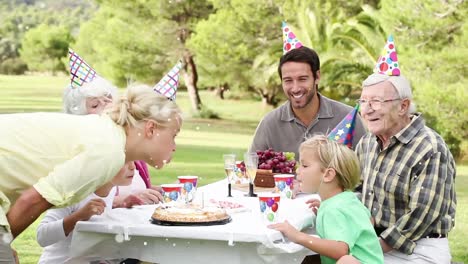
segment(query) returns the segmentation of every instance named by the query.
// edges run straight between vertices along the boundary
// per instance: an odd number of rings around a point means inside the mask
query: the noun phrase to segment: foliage
[[[84,0],[65,0],[61,1],[49,0],[8,0],[0,2],[0,64],[3,65],[0,70],[4,69],[9,71],[13,68],[18,68],[20,64],[21,60],[17,60],[20,56],[19,51],[22,45],[24,34],[28,31],[40,25],[57,26],[65,28],[71,35],[75,35],[79,28],[79,24],[90,17],[96,6],[90,1]],[[6,59],[12,59],[17,64],[5,66]],[[33,66],[32,69],[37,68]]]
[[[468,156],[468,150],[461,147],[468,146],[468,112],[465,104],[468,100],[467,85],[468,87],[466,59],[468,55],[468,26],[465,22],[468,10],[468,1],[426,1],[422,2],[406,1],[382,0],[381,21],[388,32],[395,32],[396,43],[402,72],[411,80],[415,98],[420,110],[426,118],[427,125],[439,132],[445,139],[455,157]]]
[[[27,63],[30,70],[41,71],[50,71],[54,73],[58,71],[66,71],[65,65],[62,60],[68,54],[68,47],[71,40],[71,36],[68,31],[68,30],[63,27],[57,26],[48,26],[44,24],[28,31],[24,36],[21,49],[20,50],[21,59]]]
[[[17,75],[24,74],[28,68],[26,63],[24,62],[19,58],[7,58],[0,63],[0,73],[3,73],[9,75]]]
[[[215,111],[214,111],[205,106],[202,106],[199,112],[193,115],[194,118],[212,119],[220,119],[219,113],[218,115]]]

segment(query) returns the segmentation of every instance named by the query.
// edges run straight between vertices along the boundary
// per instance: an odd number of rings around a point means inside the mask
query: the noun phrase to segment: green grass
[[[160,171],[151,168],[152,182],[156,184],[175,182],[178,175],[198,175],[200,179],[200,184],[203,185],[223,178],[222,153],[235,153],[240,155],[248,148],[258,120],[272,108],[264,108],[260,102],[244,100],[221,100],[217,98],[210,92],[202,91],[200,95],[205,106],[216,112],[223,119],[215,120],[192,119],[189,115],[185,118],[181,132],[176,140],[177,148],[173,161]],[[67,77],[23,76],[0,76],[0,113],[42,111],[60,111],[62,90],[66,83]],[[456,227],[450,234],[449,240],[454,261],[468,263],[468,248],[466,237],[468,233],[468,210],[465,205],[468,204],[468,166],[458,166],[456,185],[458,200]],[[41,253],[41,247],[36,243],[35,232],[39,219],[14,241],[13,246],[19,252],[21,264],[36,263]],[[185,113],[190,113],[190,105],[186,92],[178,92],[177,102]]]

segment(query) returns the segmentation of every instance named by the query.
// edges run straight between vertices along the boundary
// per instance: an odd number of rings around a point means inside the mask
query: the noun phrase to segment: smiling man
[[[353,109],[345,104],[330,99],[318,93],[318,87],[321,75],[320,70],[320,61],[316,52],[309,48],[302,46],[302,47],[290,50],[281,57],[278,69],[278,72],[281,79],[284,93],[288,99],[285,103],[265,116],[258,125],[250,150],[252,151],[261,150],[272,148],[276,151],[281,151],[294,152],[298,160],[298,149],[300,144],[307,138],[315,134],[327,134]],[[361,119],[357,118],[353,145],[354,147],[365,132]]]

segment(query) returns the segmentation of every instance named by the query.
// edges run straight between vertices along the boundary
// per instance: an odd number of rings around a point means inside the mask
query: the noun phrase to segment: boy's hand
[[[286,220],[285,222],[281,223],[273,224],[268,226],[269,228],[274,229],[281,232],[285,236],[291,241],[295,243],[297,242],[297,239],[301,232],[299,231],[294,227]]]
[[[314,213],[317,214],[318,209],[320,206],[321,201],[317,199],[313,198],[315,199],[311,199],[307,201],[306,200],[306,205],[307,203],[309,205],[309,209],[310,207]]]

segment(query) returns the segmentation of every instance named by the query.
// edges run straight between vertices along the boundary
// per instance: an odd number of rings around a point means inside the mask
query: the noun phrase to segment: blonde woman
[[[11,238],[17,236],[34,221],[43,212],[52,206],[65,207],[79,202],[114,177],[127,161],[142,160],[156,168],[161,168],[170,161],[176,147],[175,138],[180,130],[182,122],[179,109],[175,103],[149,89],[142,87],[133,87],[128,89],[125,96],[114,102],[113,108],[105,115],[87,115],[81,116],[56,113],[0,114],[0,208],[0,259],[7,263],[14,261],[10,246]]]
[[[69,85],[65,88],[63,96],[63,109],[65,113],[78,115],[97,114],[102,114],[106,108],[111,107],[112,103],[117,97],[117,88],[103,78],[97,75],[93,80],[78,87],[73,87]],[[135,171],[135,176],[129,186],[124,186],[118,187],[114,201],[114,207],[132,207],[133,205],[158,203],[163,198],[158,187],[152,185],[147,165],[144,161],[135,161],[136,170]],[[145,86],[149,91],[152,87]]]
[[[351,191],[360,181],[360,172],[358,160],[356,154],[346,146],[330,140],[323,136],[314,136],[301,144],[299,149],[300,155],[300,166],[298,170],[298,180],[302,191],[308,193],[318,193],[321,199],[316,220],[316,229],[318,237],[311,236],[297,230],[287,222],[271,225],[270,227],[280,231],[291,241],[302,245],[321,255],[321,263],[383,263],[383,254],[377,237],[370,220],[370,213]],[[317,200],[308,202],[317,205]]]

